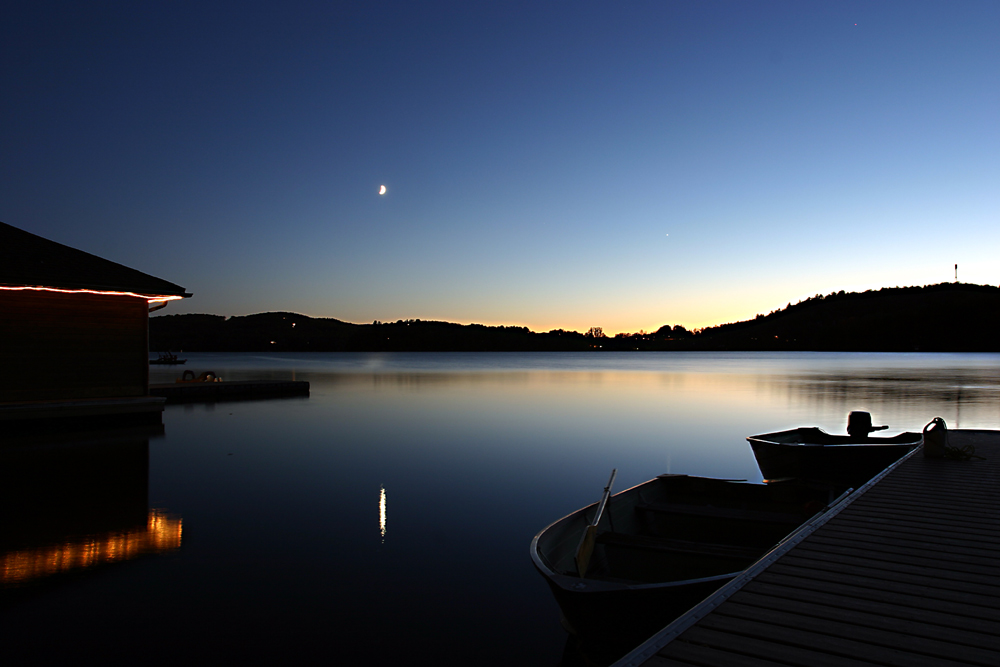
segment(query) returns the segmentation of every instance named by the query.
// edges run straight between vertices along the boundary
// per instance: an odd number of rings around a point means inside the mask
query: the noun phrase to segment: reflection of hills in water
[[[844,411],[862,404],[876,410],[876,406],[891,407],[895,409],[927,407],[933,414],[928,413],[928,420],[938,412],[952,412],[943,416],[956,419],[955,428],[961,425],[956,421],[963,417],[988,422],[996,418],[998,401],[1000,397],[1000,379],[994,369],[924,369],[922,370],[879,369],[867,372],[817,373],[798,375],[766,376],[757,379],[762,388],[774,393],[787,396],[802,404],[828,407],[832,405],[842,406]]]
[[[0,524],[5,528],[0,535],[0,586],[21,585],[52,575],[130,559],[146,554],[180,548],[182,521],[160,510],[148,508],[149,429],[132,429],[83,433],[31,434],[5,438],[0,449]]]
[[[713,394],[739,393],[749,389],[756,393],[796,398],[811,403],[842,403],[849,405],[861,401],[948,403],[960,402],[964,405],[995,405],[1000,395],[1000,378],[994,368],[916,369],[887,368],[849,369],[839,372],[827,370],[795,374],[742,372],[742,368],[715,370],[710,367],[694,372],[673,369],[648,371],[600,370],[585,373],[555,370],[443,373],[432,372],[332,373],[312,373],[308,378],[316,385],[354,385],[376,388],[422,389],[449,385],[468,386],[482,385],[526,387],[530,385],[547,387],[553,384],[584,385],[614,384],[640,391],[652,391],[666,387]]]

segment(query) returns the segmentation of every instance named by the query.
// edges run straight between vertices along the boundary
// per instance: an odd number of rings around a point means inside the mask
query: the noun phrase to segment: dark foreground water
[[[533,534],[552,521],[597,499],[612,467],[619,468],[618,491],[667,471],[761,481],[745,436],[808,424],[843,433],[848,411],[863,409],[894,431],[919,429],[935,415],[962,428],[1000,428],[1000,355],[755,353],[417,354],[189,354],[187,366],[153,369],[152,381],[173,381],[183,370],[214,371],[226,379],[300,379],[312,382],[308,398],[167,407],[163,435],[114,433],[80,442],[4,442],[1,449],[0,638],[5,663],[385,664],[559,665],[567,640],[547,587],[529,563],[528,546]]]

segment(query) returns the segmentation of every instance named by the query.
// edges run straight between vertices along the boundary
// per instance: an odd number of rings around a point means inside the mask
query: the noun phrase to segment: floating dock
[[[952,446],[972,445],[985,460],[960,461],[925,458],[918,448],[823,515],[814,519],[740,576],[615,663],[615,667],[731,667],[879,665],[919,666],[924,665],[1000,665],[1000,431],[953,430],[948,434]]]
[[[222,381],[218,382],[188,382],[152,384],[148,387],[151,396],[165,398],[167,403],[209,402],[235,400],[245,400],[280,397],[308,396],[310,391],[309,381]]]

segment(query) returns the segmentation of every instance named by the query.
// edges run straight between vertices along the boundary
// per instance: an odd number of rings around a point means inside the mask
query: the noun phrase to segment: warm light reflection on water
[[[20,584],[57,574],[135,558],[144,554],[162,552],[178,549],[181,545],[182,529],[182,520],[168,515],[157,509],[149,511],[147,526],[143,528],[86,537],[60,545],[19,550],[0,555],[0,585]]]
[[[380,532],[383,543],[384,543],[386,532],[386,495],[384,486],[380,486],[379,512],[380,520]]]

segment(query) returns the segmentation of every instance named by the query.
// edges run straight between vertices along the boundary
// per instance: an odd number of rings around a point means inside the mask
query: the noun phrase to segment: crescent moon
[[[381,185],[379,191],[379,195],[385,195],[387,190],[385,185]]]

